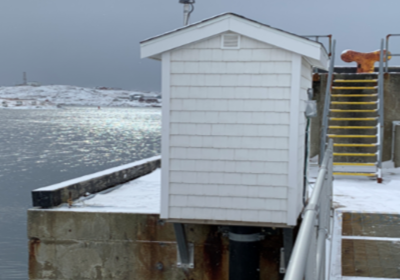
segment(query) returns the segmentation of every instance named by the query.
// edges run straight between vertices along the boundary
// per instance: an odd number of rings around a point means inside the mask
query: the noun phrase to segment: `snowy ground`
[[[155,97],[158,95],[154,93],[146,93],[122,90],[87,88],[61,85],[50,85],[48,86],[24,86],[0,87],[0,108],[7,109],[23,109],[46,108],[57,108],[57,105],[102,106],[100,107],[108,106],[141,107],[153,106],[153,105],[135,100],[130,102],[130,97],[136,95],[142,95],[146,97]]]
[[[400,240],[395,238],[342,236],[342,216],[344,212],[363,213],[400,214],[400,168],[394,168],[393,162],[383,162],[383,184],[378,184],[375,179],[371,179],[363,177],[335,177],[333,184],[333,204],[335,211],[332,223],[333,224],[332,233],[332,247],[328,249],[330,256],[327,256],[329,270],[326,272],[330,274],[329,280],[381,280],[384,278],[343,277],[341,267],[341,250],[342,239],[361,239],[376,240],[394,242],[399,242]],[[310,179],[314,181],[318,171],[318,167],[314,160],[310,167]]]
[[[383,176],[384,180],[382,184],[377,184],[375,180],[364,178],[337,178],[333,181],[334,189],[333,203],[337,213],[348,212],[391,213],[400,213],[400,168],[395,169],[392,162],[384,162]],[[51,210],[64,210],[98,212],[118,212],[141,213],[159,213],[160,209],[160,170],[158,169],[152,173],[130,182],[88,197],[83,197],[76,201],[70,209],[66,204]],[[310,170],[310,181],[314,180],[318,172],[318,167],[316,163],[311,163]],[[62,183],[51,186],[52,188],[61,186],[61,184],[70,184],[72,181]]]
[[[400,168],[394,168],[392,162],[385,162],[383,165],[383,183],[379,184],[374,180],[362,177],[358,178],[335,178],[333,182],[333,204],[337,212],[357,212],[380,213],[400,213]],[[139,213],[159,213],[160,205],[160,170],[157,170],[152,173],[130,182],[94,195],[87,197],[83,197],[75,202],[71,210],[86,211],[97,211],[101,212],[106,211],[118,212],[123,211]],[[310,167],[310,181],[315,181],[318,170],[318,166],[313,158]],[[62,184],[70,184],[72,181],[61,183],[50,187],[58,187]],[[52,209],[64,210],[69,207],[62,205],[61,207]],[[98,175],[97,173],[92,176]]]
[[[335,209],[339,209],[343,212],[350,212],[387,213],[391,213],[393,214],[400,213],[400,168],[394,168],[392,162],[385,162],[383,172],[383,184],[377,184],[376,180],[364,179],[344,179],[338,178],[334,180],[334,196],[333,201]]]
[[[379,184],[375,181],[377,180],[364,177],[335,177],[333,184],[333,202],[334,208],[343,212],[357,212],[380,213],[400,213],[400,168],[394,168],[393,162],[389,161],[383,163],[383,183]],[[310,181],[315,182],[318,172],[317,157],[311,160],[310,167]]]
[[[66,211],[89,212],[103,212],[126,213],[135,213],[160,214],[160,186],[161,170],[158,169],[149,174],[129,182],[86,197],[82,197],[73,202],[71,209],[67,204],[63,204],[58,207],[50,209],[52,211]]]

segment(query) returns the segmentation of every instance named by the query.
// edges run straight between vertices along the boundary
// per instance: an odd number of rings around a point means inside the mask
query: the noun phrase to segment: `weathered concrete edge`
[[[61,185],[62,187],[51,188],[52,186],[38,189],[32,191],[32,199],[34,207],[51,208],[67,202],[70,199],[75,200],[87,193],[96,193],[115,186],[135,179],[148,174],[161,167],[161,155],[140,161],[140,164],[134,164],[130,167],[119,169],[113,168],[100,172],[94,173],[93,176],[84,176],[80,178],[64,182],[53,186],[57,186]]]
[[[186,239],[195,246],[194,255],[195,268],[186,270],[177,267],[177,251],[176,240],[173,225],[160,219],[159,214],[76,212],[63,212],[40,209],[28,209],[28,221],[29,279],[33,280],[68,279],[90,279],[105,280],[128,279],[153,280],[179,280],[183,279],[222,280],[228,279],[229,263],[229,240],[216,225],[185,224]],[[260,254],[260,279],[279,279],[279,260],[280,248],[284,245],[281,230],[266,232],[266,239],[259,242]]]
[[[393,133],[394,139],[391,141],[394,141],[394,151],[392,151],[393,153],[393,159],[395,168],[396,168],[400,167],[400,146],[399,148],[400,140],[400,127],[396,125],[397,126],[393,126],[394,130]]]

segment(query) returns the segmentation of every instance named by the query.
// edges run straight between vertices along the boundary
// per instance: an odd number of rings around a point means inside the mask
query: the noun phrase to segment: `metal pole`
[[[329,185],[329,178],[325,175],[321,197],[319,205],[320,213],[319,211],[318,228],[317,250],[316,253],[316,274],[318,278],[322,280],[325,279],[325,249],[326,243],[325,245],[328,229],[328,225],[330,221],[330,214],[329,216],[330,206],[328,210],[326,205],[332,205],[327,203],[330,202],[328,190]],[[330,161],[329,159],[328,164],[328,172],[326,173],[329,177]]]
[[[388,72],[388,58],[389,54],[388,56],[389,52],[389,40],[390,34],[386,36],[386,51],[385,58],[386,56],[385,65],[385,72]]]
[[[317,268],[317,274],[316,274],[318,278],[316,279],[320,280],[324,280],[326,275],[325,269],[326,265],[325,266],[326,261],[325,257],[326,253],[326,249],[325,244],[326,240],[326,236],[324,233],[324,238],[320,237],[323,242],[323,244],[321,244],[320,261],[319,267],[318,265]],[[320,241],[318,238],[318,242]]]
[[[284,262],[285,268],[287,268],[290,260],[291,255],[293,248],[293,229],[291,228],[285,228],[281,231],[283,231],[284,251]]]
[[[326,151],[317,179],[313,193],[305,210],[303,221],[299,231],[286,274],[284,278],[286,280],[303,280],[307,261],[307,257],[312,235],[312,231],[314,230],[314,224],[318,209],[318,205],[323,187],[324,187],[326,174],[329,169],[330,158],[333,148],[333,141],[330,139],[327,151]]]
[[[184,4],[184,15],[183,24],[184,26],[188,25],[189,19],[190,4]]]
[[[189,253],[188,245],[186,239],[186,235],[184,227],[184,225],[180,223],[174,223],[174,228],[180,257],[182,264],[189,264],[190,260]]]
[[[260,268],[259,270],[260,258],[259,244],[260,238],[260,229],[256,227],[231,226],[229,233],[229,280],[260,280]]]
[[[325,96],[325,101],[324,105],[323,118],[321,126],[320,152],[319,157],[319,163],[321,166],[322,160],[322,158],[325,152],[326,143],[328,119],[330,106],[330,97],[332,82],[334,68],[335,50],[336,40],[333,40],[332,49],[332,53],[330,61],[329,71],[328,76],[326,89]]]
[[[382,164],[383,140],[384,134],[384,101],[383,82],[384,84],[383,77],[383,65],[384,39],[381,39],[381,47],[380,56],[379,71],[378,86],[379,104],[378,102],[379,110],[379,127],[380,125],[379,134],[379,142],[378,163],[378,183],[382,182],[381,174]]]
[[[184,18],[183,22],[184,26],[188,25],[189,23],[190,16],[193,11],[194,11],[194,7],[193,3],[195,3],[196,2],[192,1],[189,3],[185,3],[184,6]]]

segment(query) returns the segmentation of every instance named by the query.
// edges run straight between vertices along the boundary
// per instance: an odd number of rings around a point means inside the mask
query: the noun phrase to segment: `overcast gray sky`
[[[182,5],[176,0],[0,0],[0,85],[12,85],[22,82],[22,73],[26,70],[29,81],[37,81],[43,84],[63,84],[92,87],[97,86],[106,86],[147,91],[160,91],[160,62],[139,58],[139,41],[182,26]],[[337,41],[337,54],[346,49],[369,52],[379,48],[380,39],[391,33],[400,33],[400,0],[333,0],[197,0],[191,22],[198,21],[225,12],[234,12],[278,28],[301,35],[316,34],[332,34]],[[392,40],[397,47],[400,54],[400,36]],[[346,64],[337,59],[336,64]]]

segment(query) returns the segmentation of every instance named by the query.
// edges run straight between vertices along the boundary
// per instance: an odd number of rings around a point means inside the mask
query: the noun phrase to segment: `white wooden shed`
[[[307,89],[312,87],[312,66],[326,69],[329,60],[325,48],[319,43],[260,23],[232,13],[226,13],[141,42],[141,56],[162,61],[162,165],[161,218],[180,223],[210,223],[214,224],[272,226],[281,227],[294,226],[302,209],[303,175],[305,147],[304,141],[306,119],[304,114],[307,97]]]

